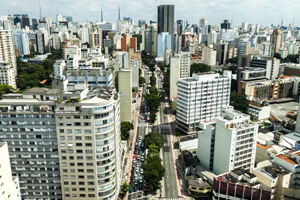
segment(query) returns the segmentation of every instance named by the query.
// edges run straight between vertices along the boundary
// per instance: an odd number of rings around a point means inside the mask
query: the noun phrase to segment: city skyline
[[[41,1],[40,3],[43,17],[50,17],[54,22],[58,13],[64,16],[73,16],[74,21],[82,22],[89,21],[101,21],[101,9],[102,7],[104,20],[114,22],[118,20],[118,5],[120,5],[121,13],[121,20],[124,17],[130,17],[135,19],[135,25],[139,19],[146,19],[148,24],[150,19],[151,20],[157,21],[157,5],[170,4],[175,5],[175,20],[181,19],[185,19],[191,24],[198,24],[200,18],[206,18],[210,25],[220,24],[224,19],[228,19],[231,23],[233,19],[233,26],[240,26],[244,20],[252,24],[260,24],[265,26],[273,24],[275,26],[281,23],[282,17],[283,15],[283,25],[288,26],[289,24],[293,24],[293,18],[295,26],[300,26],[300,14],[293,10],[290,9],[289,5],[293,5],[295,7],[300,6],[300,2],[295,0],[287,0],[284,5],[280,2],[272,2],[272,4],[267,1],[247,2],[241,2],[233,0],[229,2],[225,0],[201,3],[193,0],[185,1],[181,0],[173,1],[168,0],[160,1],[130,1],[129,3],[125,3],[119,0],[115,0],[112,2],[104,2],[87,0],[83,2],[79,1],[75,3],[67,0],[63,1],[54,0],[50,2],[46,1]],[[18,0],[11,2],[3,2],[0,11],[1,15],[10,14],[28,14],[30,18],[39,18],[39,1],[32,1],[26,0],[19,3]],[[20,7],[19,5],[33,4],[31,3],[36,3],[36,9],[32,9],[35,5],[28,7],[24,6]],[[198,14],[194,15],[189,14],[193,12]],[[256,7],[258,2],[261,7]],[[189,6],[192,5],[198,5],[200,6]]]

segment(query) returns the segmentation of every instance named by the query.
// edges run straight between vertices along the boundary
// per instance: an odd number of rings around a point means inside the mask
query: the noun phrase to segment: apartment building
[[[19,188],[15,188],[18,184],[18,177],[14,178],[12,176],[11,166],[9,156],[7,143],[4,143],[0,142],[0,153],[1,157],[0,162],[0,199],[7,200],[21,200],[21,196],[19,193]],[[16,178],[16,182],[15,184],[15,180]]]
[[[202,166],[212,171],[216,174],[220,174],[238,168],[242,168],[249,169],[254,167],[255,162],[256,144],[256,140],[258,132],[258,125],[254,124],[250,121],[250,116],[235,110],[234,111],[232,106],[222,107],[222,117],[213,120],[202,122],[201,126],[204,130],[198,134],[198,158]]]
[[[187,51],[178,51],[180,52],[173,54],[175,55],[171,57],[170,62],[170,97],[177,97],[177,88],[178,82],[177,84],[178,79],[182,78],[186,78],[190,77],[190,53]]]
[[[214,50],[211,45],[211,47],[204,47],[202,53],[202,63],[208,65],[216,65],[217,54],[217,50]]]
[[[258,120],[267,119],[270,117],[270,111],[271,107],[268,103],[255,100],[249,102],[249,106],[247,110],[247,112],[248,114],[253,116],[254,120]]]
[[[120,94],[121,107],[120,110],[121,121],[124,122],[124,121],[131,122],[132,118],[132,111],[133,113],[132,104],[132,72],[131,68],[127,69],[122,68],[122,69],[118,71],[118,76],[116,85]]]
[[[231,71],[224,70],[224,75],[215,74],[211,73],[203,73],[193,74],[191,78],[186,78],[178,79],[178,84],[177,107],[177,114],[176,119],[178,124],[178,128],[187,133],[197,131],[200,127],[200,121],[208,121],[214,119],[221,116],[221,108],[229,105],[231,77]]]
[[[13,38],[12,32],[13,31],[9,30],[0,29],[0,61],[3,61],[7,63],[10,63],[14,70],[15,76],[17,75],[17,71],[16,58],[15,54]]]
[[[115,199],[118,194],[122,176],[121,169],[120,131],[120,99],[113,88],[106,87],[95,87],[87,93],[87,97],[83,99],[80,103],[73,104],[63,103],[57,105],[57,109],[55,117],[60,164],[60,169],[62,185],[62,191],[64,199]]]
[[[0,61],[0,85],[8,85],[14,87],[12,88],[16,88],[15,71],[15,70],[11,65],[11,64],[4,62]]]

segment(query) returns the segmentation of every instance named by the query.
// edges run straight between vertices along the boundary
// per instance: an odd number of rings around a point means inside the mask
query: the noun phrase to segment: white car
[[[131,162],[135,163],[136,161],[136,159],[132,159],[134,160]]]
[[[133,175],[136,177],[134,177],[136,181],[138,177],[137,178],[137,174]]]
[[[139,137],[140,141],[142,138],[141,134]]]
[[[139,172],[139,167],[137,167],[136,170],[136,172]]]
[[[141,167],[140,172],[142,175],[143,173],[143,169]]]

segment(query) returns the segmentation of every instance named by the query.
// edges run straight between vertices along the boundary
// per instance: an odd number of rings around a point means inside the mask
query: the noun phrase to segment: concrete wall
[[[178,57],[171,57],[170,68],[170,97],[177,97],[177,81],[180,77],[180,58]]]

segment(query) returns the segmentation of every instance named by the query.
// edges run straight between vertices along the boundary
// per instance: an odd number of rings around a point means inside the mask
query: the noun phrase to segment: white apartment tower
[[[216,65],[217,51],[212,48],[208,47],[204,47],[202,53],[202,63],[210,66],[212,65]]]
[[[202,122],[201,125],[204,130],[199,132],[198,137],[198,158],[202,166],[213,171],[216,174],[221,174],[237,168],[242,168],[247,169],[254,168],[255,160],[256,146],[258,130],[258,125],[251,122],[250,120],[250,116],[235,110],[234,111],[232,106],[222,107],[222,117],[218,118],[215,120]]]
[[[15,75],[17,75],[16,57],[15,55],[13,38],[12,31],[10,30],[6,30],[0,29],[0,61],[3,61],[7,63],[10,63],[14,70]]]
[[[175,55],[171,57],[170,66],[170,97],[177,97],[177,83],[178,79],[182,78],[186,78],[190,77],[190,52],[186,51],[178,51],[180,52],[173,54]]]
[[[16,185],[14,182],[12,175],[10,160],[9,158],[8,147],[7,143],[0,142],[0,153],[1,157],[0,162],[0,199],[7,200],[17,200],[21,199],[20,193],[19,195],[18,193],[18,188],[17,190]]]
[[[14,29],[13,32],[13,38],[14,44],[18,50],[20,55],[26,55],[30,54],[29,44],[29,40],[27,32],[26,33],[25,29]]]
[[[230,71],[225,70],[223,75],[208,73],[203,73],[193,74],[191,78],[178,79],[178,84],[177,107],[177,118],[178,128],[187,133],[197,131],[200,127],[200,122],[212,120],[217,118],[221,116],[221,108],[229,105],[230,93],[231,75]]]
[[[199,21],[199,28],[205,27],[207,24],[207,20],[205,18],[201,18]]]
[[[115,199],[118,195],[121,183],[121,179],[122,175],[121,168],[120,131],[120,98],[113,88],[107,87],[95,87],[87,93],[87,97],[78,103],[73,103],[69,104],[63,103],[57,105],[57,111],[55,116],[56,120],[56,127],[59,153],[61,180],[63,196],[65,200],[72,199]]]
[[[12,88],[16,88],[15,71],[13,67],[12,67],[10,63],[7,63],[0,61],[0,85],[8,85],[14,87]]]

